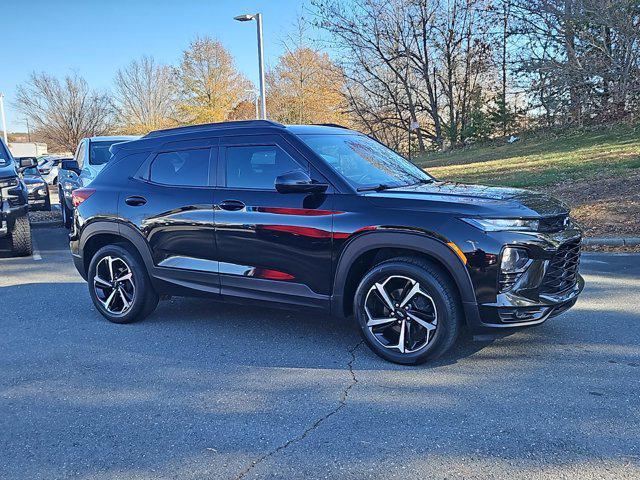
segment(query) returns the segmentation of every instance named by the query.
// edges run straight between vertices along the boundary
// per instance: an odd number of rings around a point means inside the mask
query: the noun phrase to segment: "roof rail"
[[[332,127],[346,129],[350,129],[347,127],[339,124],[331,123],[321,123],[319,124],[312,124],[314,125]]]
[[[284,128],[284,125],[270,120],[241,120],[239,121],[232,121],[204,124],[194,125],[157,130],[148,133],[144,138],[151,138],[178,133],[188,133],[212,129],[240,127],[253,127],[268,126]]]

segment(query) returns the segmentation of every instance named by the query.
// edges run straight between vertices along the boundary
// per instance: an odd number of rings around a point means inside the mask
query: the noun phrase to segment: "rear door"
[[[151,250],[155,270],[154,275],[160,278],[185,284],[196,283],[196,288],[217,293],[219,289],[218,268],[214,229],[213,186],[215,180],[217,151],[216,140],[174,142],[151,155],[143,165],[138,175],[120,195],[120,216],[134,223],[146,238]]]
[[[278,135],[223,137],[220,144],[219,185],[215,194],[216,222],[216,238],[223,294],[315,306],[326,306],[330,292],[332,236],[332,186],[325,194],[278,193],[274,187],[276,176],[297,169],[304,169],[318,182],[327,183],[285,139]]]

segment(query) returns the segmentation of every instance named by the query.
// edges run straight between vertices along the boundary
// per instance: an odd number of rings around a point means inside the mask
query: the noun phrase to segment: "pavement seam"
[[[258,465],[278,453],[286,449],[293,444],[302,441],[316,429],[325,421],[345,407],[347,403],[347,398],[351,389],[359,382],[353,368],[353,364],[356,359],[355,352],[363,342],[362,340],[348,350],[351,356],[351,360],[347,364],[351,377],[351,381],[341,393],[338,405],[332,410],[317,420],[300,434],[288,440],[255,460],[237,475],[233,480],[241,480]]]

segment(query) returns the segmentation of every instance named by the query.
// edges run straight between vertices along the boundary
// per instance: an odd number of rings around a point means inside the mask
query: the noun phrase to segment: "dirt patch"
[[[573,217],[584,227],[586,237],[617,237],[640,236],[640,172],[631,172],[625,176],[611,175],[587,181],[577,181],[563,183],[539,189],[561,200],[571,207]]]

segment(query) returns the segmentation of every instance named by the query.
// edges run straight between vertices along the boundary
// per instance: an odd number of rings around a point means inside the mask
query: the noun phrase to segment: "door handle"
[[[141,206],[146,204],[147,202],[146,198],[145,198],[141,196],[130,196],[125,199],[125,203],[128,205],[133,206]]]
[[[245,208],[245,204],[243,202],[236,200],[226,200],[221,202],[220,201],[219,207],[224,210],[231,211],[237,211],[242,209]]]

